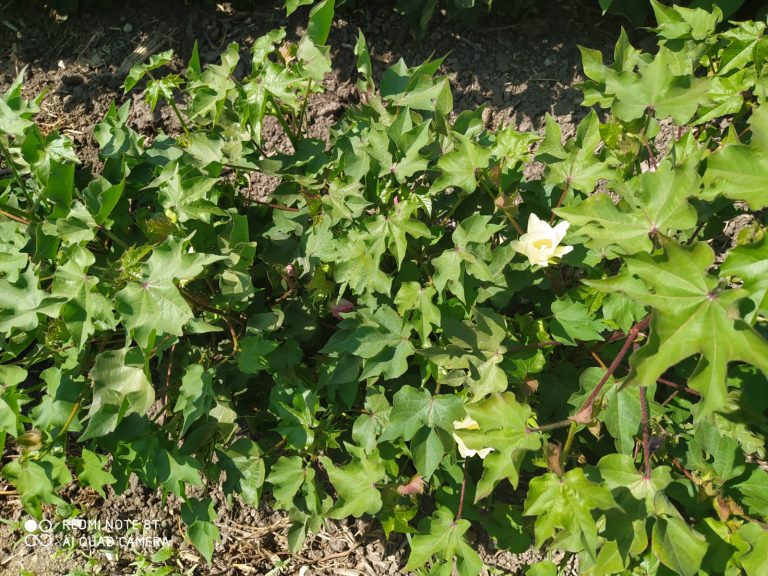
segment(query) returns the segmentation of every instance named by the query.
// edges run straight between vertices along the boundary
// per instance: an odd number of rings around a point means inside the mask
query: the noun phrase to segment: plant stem
[[[123,248],[125,250],[127,250],[131,247],[125,242],[103,226],[100,226],[101,231],[109,238],[114,242]]]
[[[174,100],[172,99],[168,102],[171,107],[180,123],[183,130],[186,135],[189,135],[190,133],[189,127],[183,118]]]
[[[675,383],[663,378],[658,378],[657,382],[669,387],[678,388],[676,389],[682,390],[696,396],[701,396],[701,393],[694,389]]]
[[[304,122],[305,115],[308,103],[309,96],[312,84],[312,80],[310,77],[308,80],[307,87],[305,92],[304,99],[298,120],[296,129],[298,135],[302,135],[302,129]]]
[[[293,212],[297,212],[301,209],[294,207],[289,207],[262,201],[258,200],[251,199],[252,202],[256,204],[266,206],[275,209],[285,211]]]
[[[567,438],[564,446],[560,456],[560,460],[561,470],[565,471],[566,464],[568,457],[572,444],[574,438],[577,430],[578,424],[575,422],[571,422]]]
[[[502,206],[500,208],[504,214],[507,219],[521,237],[525,232],[521,227],[514,217],[508,212],[506,208]],[[484,180],[479,181],[481,187],[489,196],[495,206],[499,206],[496,203],[496,198],[492,191]]]
[[[297,150],[298,146],[298,140],[296,136],[290,127],[280,109],[272,96],[268,94],[267,99],[270,103],[274,109],[275,116],[289,139],[294,149]]]
[[[692,234],[687,240],[685,244],[689,245],[696,239],[698,235],[706,224],[706,222],[701,222],[696,228]]]
[[[644,463],[644,479],[649,480],[651,476],[650,449],[649,417],[647,400],[646,395],[646,386],[640,386],[640,399],[641,409],[642,431],[642,440]]]
[[[13,173],[14,178],[24,194],[28,204],[32,207],[32,198],[20,174],[11,157],[10,150],[6,146],[1,137],[0,140],[0,150],[5,158],[6,163]]]
[[[580,409],[576,416],[577,422],[584,423],[591,419],[592,411],[595,400],[600,393],[602,389],[618,367],[626,355],[635,340],[641,331],[648,327],[651,319],[650,315],[631,328],[623,345],[619,352],[610,365],[608,369],[590,395]]]
[[[568,419],[548,424],[535,428],[526,428],[526,433],[538,433],[564,427],[570,425],[573,421],[569,419]]]
[[[0,209],[0,214],[18,222],[22,224],[27,225],[30,223],[29,221],[14,215],[4,210]]]
[[[463,507],[465,495],[467,474],[467,467],[468,459],[465,458],[463,468],[463,475],[460,496],[459,505],[456,517],[454,522],[458,522],[461,519],[463,511]]]
[[[562,193],[552,211],[551,218],[550,216],[549,222],[550,226],[553,223],[556,216],[554,210],[560,207],[564,201],[565,198],[570,188],[571,184],[571,179],[569,176],[566,180],[564,188]]]

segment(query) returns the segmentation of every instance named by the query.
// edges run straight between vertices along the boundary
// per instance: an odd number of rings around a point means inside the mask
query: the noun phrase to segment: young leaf
[[[452,513],[444,508],[439,508],[433,516],[422,521],[419,526],[420,534],[413,536],[411,543],[411,552],[404,570],[411,571],[423,566],[433,557],[448,569],[446,573],[451,573],[451,567],[456,557],[460,576],[466,576],[478,574],[482,568],[482,562],[478,555],[466,542],[463,536],[470,527],[470,522],[464,519],[455,520]]]
[[[365,514],[375,514],[382,506],[381,494],[375,485],[385,477],[384,465],[376,451],[369,457],[357,458],[350,463],[342,467],[336,467],[328,457],[321,457],[320,460],[327,472],[330,480],[339,495],[339,501],[329,513],[329,517],[339,519],[351,516],[358,518]]]
[[[208,498],[201,499],[195,498],[189,498],[182,506],[181,512],[182,518],[187,526],[187,535],[195,547],[209,563],[212,557],[215,543],[221,540],[220,533],[215,524],[216,516],[212,500]]]
[[[86,485],[94,489],[102,498],[107,498],[103,489],[105,485],[115,484],[116,480],[114,476],[106,470],[108,464],[107,457],[97,454],[85,448],[81,452],[81,458],[77,461],[78,479]]]
[[[537,516],[534,528],[537,546],[540,547],[547,538],[554,537],[559,529],[565,530],[567,536],[578,538],[582,547],[593,556],[596,554],[598,529],[592,514],[593,509],[606,510],[617,506],[608,489],[588,480],[580,467],[568,470],[562,478],[552,472],[535,477],[531,481],[525,502],[524,515]]]

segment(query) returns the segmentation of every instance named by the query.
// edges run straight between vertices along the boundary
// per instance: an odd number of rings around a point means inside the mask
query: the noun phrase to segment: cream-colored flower
[[[454,433],[452,435],[457,444],[461,457],[466,458],[478,455],[482,460],[495,449],[493,447],[489,447],[476,450],[468,448],[462,439],[458,434]],[[453,424],[454,429],[479,430],[479,423],[468,415],[460,421],[454,421]]]
[[[552,259],[561,257],[573,250],[573,246],[558,246],[565,236],[569,224],[566,220],[553,227],[532,213],[529,218],[526,233],[511,244],[514,250],[528,257],[531,264],[546,267]]]
[[[454,429],[459,429],[478,430],[479,426],[478,422],[474,420],[471,416],[467,415],[465,418],[460,421],[453,421],[453,425]]]

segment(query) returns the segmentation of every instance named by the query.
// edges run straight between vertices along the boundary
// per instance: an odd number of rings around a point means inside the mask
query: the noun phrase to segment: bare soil
[[[542,129],[547,112],[555,117],[567,136],[586,112],[574,84],[581,80],[579,44],[611,53],[622,22],[600,16],[596,2],[541,2],[541,9],[516,20],[487,17],[472,28],[436,20],[426,36],[415,41],[403,19],[391,12],[391,3],[361,2],[340,13],[330,37],[335,69],[326,82],[326,93],[313,98],[309,110],[312,135],[323,137],[345,108],[358,102],[352,48],[359,28],[365,33],[378,73],[401,57],[412,66],[431,56],[446,56],[441,71],[452,80],[456,112],[487,104],[486,122],[492,127],[510,123],[521,130]],[[254,39],[274,27],[286,26],[290,36],[300,34],[306,10],[287,21],[272,1],[248,10],[238,10],[225,3],[209,5],[168,0],[115,2],[110,10],[78,14],[61,23],[49,18],[36,0],[0,1],[0,91],[6,88],[25,68],[25,91],[28,98],[46,91],[39,120],[46,130],[59,130],[75,139],[82,162],[98,168],[99,162],[91,128],[100,121],[112,101],[135,98],[130,125],[151,137],[159,131],[177,132],[176,120],[165,110],[151,111],[133,95],[123,96],[121,85],[130,65],[148,53],[174,48],[180,67],[189,57],[196,39],[199,43],[202,62],[214,62],[231,41],[247,48]],[[287,552],[288,518],[264,502],[258,510],[235,503],[227,509],[217,488],[208,493],[220,507],[218,523],[223,539],[209,565],[184,538],[178,502],[135,484],[120,496],[108,491],[106,500],[91,492],[74,488],[63,497],[103,527],[119,519],[143,524],[132,533],[157,538],[163,544],[111,552],[103,542],[68,543],[58,534],[50,548],[39,542],[25,543],[24,521],[28,519],[12,487],[0,484],[0,575],[126,574],[273,575],[277,574],[367,576],[400,574],[407,557],[407,540],[399,536],[386,540],[379,526],[367,521],[329,522],[323,533],[310,537],[300,555]],[[480,531],[469,535],[489,568],[487,574],[522,574],[526,566],[540,557],[533,550],[512,552],[500,548]],[[164,543],[170,551],[168,559],[148,560]],[[277,147],[284,142],[278,127],[267,133]],[[124,537],[127,531],[114,529],[110,534]],[[256,186],[269,186],[269,182],[256,180]]]

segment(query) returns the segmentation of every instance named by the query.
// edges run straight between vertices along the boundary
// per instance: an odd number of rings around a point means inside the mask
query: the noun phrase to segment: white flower
[[[478,422],[474,420],[471,416],[467,415],[463,420],[459,421],[453,421],[453,425],[454,429],[459,429],[478,430],[479,426]]]
[[[526,233],[511,244],[514,250],[528,257],[531,264],[546,267],[553,258],[558,258],[572,251],[573,246],[558,246],[564,237],[569,226],[566,220],[553,227],[532,213],[529,218]]]
[[[482,460],[495,449],[490,447],[475,450],[468,448],[460,436],[454,433],[452,435],[457,444],[461,457],[466,458],[478,455]],[[462,429],[473,430],[479,430],[479,424],[468,415],[462,420],[453,422],[453,427],[458,430]]]

